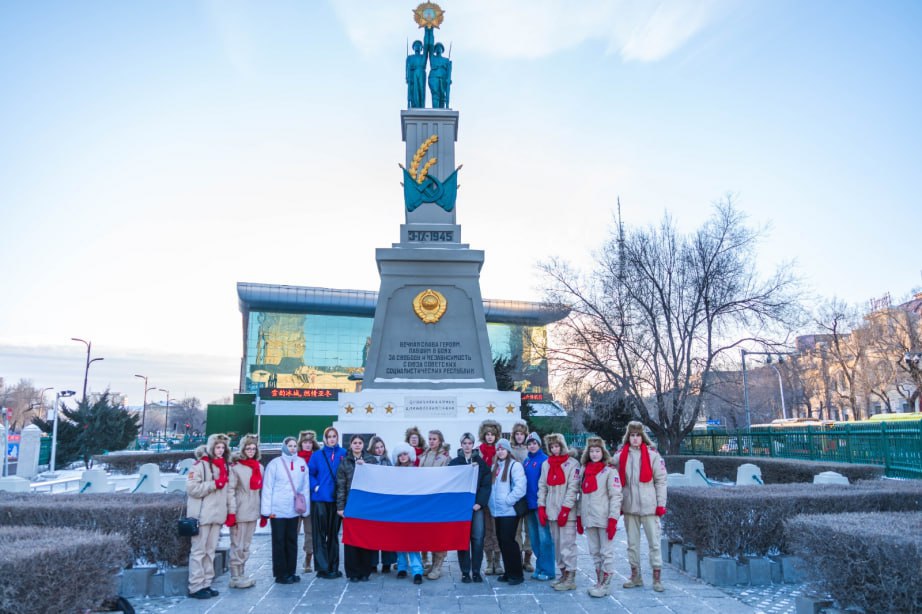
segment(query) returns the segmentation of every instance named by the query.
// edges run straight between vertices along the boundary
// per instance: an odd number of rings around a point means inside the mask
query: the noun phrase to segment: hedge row
[[[137,473],[141,465],[149,463],[157,464],[162,472],[176,472],[178,463],[185,459],[194,458],[194,450],[183,450],[154,453],[142,452],[97,455],[93,457],[94,467],[103,464],[113,473],[131,474]]]
[[[123,537],[65,528],[37,527],[0,527],[0,614],[45,614],[51,612],[72,612],[94,609],[117,593],[117,575],[130,555],[130,550]]]
[[[795,484],[724,488],[691,487],[670,489],[668,511],[663,520],[663,527],[670,540],[695,546],[701,556],[729,556],[742,559],[747,557],[790,552],[784,531],[784,521],[801,513],[812,514],[851,512],[875,512],[922,511],[922,482],[878,480],[848,485]]]
[[[810,562],[808,572],[819,590],[832,596],[842,608],[862,607],[865,612],[922,612],[922,513],[891,513],[879,514],[856,513],[852,514],[800,515],[785,522],[786,539],[795,553]]]
[[[678,455],[664,457],[669,473],[684,473],[685,461],[695,459],[702,461],[707,477],[713,480],[735,482],[738,467],[745,463],[751,463],[759,467],[762,473],[762,479],[765,484],[812,483],[815,474],[827,471],[834,471],[848,478],[850,482],[878,479],[884,476],[885,470],[883,466],[860,464],[836,463],[790,459],[738,456],[707,456]]]
[[[143,494],[117,493],[50,496],[45,494],[0,492],[0,527],[20,527],[32,525],[42,527],[65,527],[76,529],[99,531],[106,535],[120,534],[131,548],[119,567],[131,567],[136,563],[154,563],[160,566],[187,566],[191,539],[178,537],[176,528],[177,520],[185,508],[185,494]]]
[[[99,455],[93,456],[94,466],[102,464],[111,472],[129,475],[138,472],[141,465],[151,463],[157,464],[161,472],[168,473],[176,472],[178,464],[185,459],[194,458],[194,450],[184,450],[155,453],[140,452]],[[263,451],[261,458],[264,464],[281,453],[277,450]]]

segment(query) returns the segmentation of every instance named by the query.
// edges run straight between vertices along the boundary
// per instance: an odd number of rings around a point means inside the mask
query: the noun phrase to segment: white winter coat
[[[492,487],[489,503],[491,514],[495,517],[501,517],[516,516],[514,504],[525,495],[527,482],[522,464],[514,459],[510,453],[505,462],[511,462],[506,482],[501,480],[504,468],[503,463],[498,458],[494,458],[494,471],[498,468]]]
[[[266,466],[261,497],[260,512],[262,516],[270,516],[274,514],[276,518],[292,518],[297,516],[294,507],[294,493],[286,473],[286,467],[290,471],[292,480],[296,490],[304,495],[308,507],[303,516],[308,516],[310,508],[310,484],[307,466],[303,459],[297,456],[289,456],[283,455],[274,459]]]

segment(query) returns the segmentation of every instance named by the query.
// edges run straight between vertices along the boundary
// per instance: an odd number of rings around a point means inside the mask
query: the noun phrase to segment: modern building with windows
[[[241,393],[256,393],[259,387],[290,389],[333,389],[352,393],[360,389],[370,342],[378,292],[369,291],[250,283],[240,282],[237,287],[242,323],[242,354],[239,389]],[[564,317],[567,312],[531,302],[485,299],[484,306],[492,357],[510,359],[513,366],[514,387],[524,393],[548,393],[548,369],[546,353],[547,325]]]
[[[360,391],[371,337],[377,298],[377,292],[298,286],[238,283],[239,306],[242,316],[242,355],[239,378],[239,390],[231,404],[210,404],[207,413],[207,432],[243,433],[259,431],[265,443],[277,443],[284,437],[308,428],[320,432],[336,420],[338,392]],[[564,408],[552,400],[549,389],[546,350],[548,325],[566,316],[567,311],[532,302],[487,299],[483,302],[492,357],[510,359],[514,387],[530,405],[534,417],[549,421],[546,426],[552,430],[560,430],[558,423],[569,422]]]

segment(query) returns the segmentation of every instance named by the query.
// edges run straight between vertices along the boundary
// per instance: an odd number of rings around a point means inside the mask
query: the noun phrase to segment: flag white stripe
[[[432,468],[419,468],[393,467],[365,464],[357,466],[351,488],[371,493],[388,494],[419,495],[458,492],[475,493],[478,474],[476,465],[466,465]]]

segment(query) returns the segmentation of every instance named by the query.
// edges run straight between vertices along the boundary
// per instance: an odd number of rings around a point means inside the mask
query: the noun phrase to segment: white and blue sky
[[[236,281],[377,289],[374,249],[395,242],[402,219],[400,111],[405,105],[405,45],[420,35],[410,16],[416,2],[381,0],[279,1],[7,1],[0,4],[0,275],[0,375],[11,383],[25,376],[38,386],[80,389],[85,348],[70,337],[90,338],[103,361],[92,366],[89,388],[128,392],[130,404],[140,404],[140,372],[175,396],[196,395],[206,402],[230,394],[236,386],[242,343]],[[609,230],[616,197],[620,196],[626,225],[647,225],[669,211],[683,228],[694,228],[710,214],[710,203],[733,191],[753,223],[770,227],[760,257],[766,271],[782,260],[793,260],[816,295],[861,302],[888,292],[899,299],[921,284],[919,168],[922,157],[922,4],[916,2],[684,0],[489,2],[485,0],[444,0],[445,22],[435,38],[451,45],[454,64],[452,104],[461,114],[456,160],[464,165],[457,211],[465,242],[487,251],[481,290],[489,298],[540,299],[541,281],[533,264],[555,255],[585,266]]]

